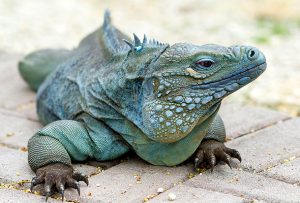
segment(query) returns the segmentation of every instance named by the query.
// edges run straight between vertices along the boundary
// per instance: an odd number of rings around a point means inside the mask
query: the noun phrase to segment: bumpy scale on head
[[[174,142],[179,140],[186,136],[198,123],[214,104],[220,102],[223,98],[252,81],[264,71],[266,65],[260,66],[265,63],[265,58],[261,53],[261,58],[255,63],[253,57],[249,60],[249,50],[260,53],[251,47],[240,46],[228,48],[216,45],[210,45],[198,46],[182,43],[171,46],[160,58],[158,68],[153,80],[154,92],[154,99],[148,102],[144,109],[147,113],[144,120],[150,120],[150,126],[147,130],[152,131],[149,136],[153,139],[162,142]],[[210,57],[210,60],[216,60],[217,65],[205,70],[194,68],[193,62],[203,56]]]
[[[172,94],[172,91],[175,87],[176,79],[170,81],[160,80],[157,95],[159,99],[146,106],[144,110],[149,112],[150,116],[150,121],[156,132],[152,139],[156,140],[160,140],[162,142],[174,142],[183,138],[189,130],[193,128],[203,113],[204,110],[209,107],[209,102],[211,102],[213,98],[213,91],[208,92],[200,95],[192,92],[185,92],[181,94],[176,93]]]

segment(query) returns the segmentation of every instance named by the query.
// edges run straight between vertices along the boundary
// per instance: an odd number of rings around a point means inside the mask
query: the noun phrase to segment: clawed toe
[[[242,159],[239,152],[237,150],[228,148],[226,146],[225,151],[226,153],[230,155],[230,156],[239,160],[240,163],[242,161]]]
[[[216,155],[219,161],[223,161],[224,162],[231,168],[232,168],[230,163],[230,159],[231,159],[230,155],[229,155],[225,152],[221,150],[218,150],[216,153]]]
[[[80,187],[78,182],[77,182],[73,179],[68,179],[67,182],[67,186],[73,188],[77,190],[78,194],[79,196],[80,194]]]
[[[86,182],[84,183],[88,186],[89,185],[88,176],[81,174],[83,173],[75,172],[73,175],[73,179],[74,179],[79,182],[80,181]]]
[[[35,186],[44,182],[45,173],[42,173],[38,176],[33,177],[31,183],[30,190],[32,193],[34,186]]]
[[[214,167],[216,164],[216,157],[213,152],[214,151],[208,151],[210,152],[205,152],[204,155],[205,159],[209,165],[210,169],[211,167],[211,172],[213,172]]]

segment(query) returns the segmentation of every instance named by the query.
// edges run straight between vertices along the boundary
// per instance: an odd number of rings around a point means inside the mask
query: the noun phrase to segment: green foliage
[[[262,29],[268,33],[272,35],[274,35],[285,36],[290,34],[290,23],[285,21],[274,19],[273,18],[259,17],[257,20],[257,24],[260,29]]]
[[[252,39],[258,44],[269,44],[270,42],[270,38],[268,36],[262,35],[258,35],[260,36],[256,36]]]
[[[272,36],[283,37],[290,35],[291,33],[290,28],[291,30],[291,22],[283,21],[285,20],[280,20],[272,18],[262,17],[258,17],[257,19],[257,23],[258,33],[253,39],[256,43],[261,44],[266,44],[270,43],[270,39]]]

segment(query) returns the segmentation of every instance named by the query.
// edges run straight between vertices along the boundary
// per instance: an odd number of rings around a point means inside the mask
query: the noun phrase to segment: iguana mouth
[[[191,88],[194,89],[205,89],[213,87],[217,87],[221,85],[226,84],[230,82],[239,80],[239,79],[247,77],[251,78],[254,76],[250,74],[258,69],[260,69],[266,67],[266,62],[260,64],[255,66],[249,67],[241,71],[236,72],[225,78],[218,80],[208,82],[197,85],[192,86]],[[255,77],[256,79],[256,76]]]

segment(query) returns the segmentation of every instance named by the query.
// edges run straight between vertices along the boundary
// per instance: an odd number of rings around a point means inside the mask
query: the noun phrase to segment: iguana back
[[[43,124],[47,124],[56,120],[67,119],[71,119],[87,110],[86,98],[87,90],[94,81],[98,82],[99,78],[108,74],[116,72],[118,66],[114,66],[112,60],[117,54],[128,50],[128,46],[121,40],[126,39],[130,39],[122,33],[110,23],[110,17],[107,11],[105,15],[103,26],[83,39],[75,50],[40,50],[29,55],[19,62],[19,69],[22,76],[32,89],[38,90],[37,97],[37,108],[40,119]]]

